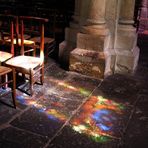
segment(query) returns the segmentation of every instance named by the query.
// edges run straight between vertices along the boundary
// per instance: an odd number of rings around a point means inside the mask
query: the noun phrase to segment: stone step
[[[85,75],[93,77],[98,79],[102,78],[100,79],[104,78],[105,64],[105,56],[103,52],[100,52],[89,50],[77,48],[75,48],[70,54],[70,62],[69,69],[70,71],[74,71],[82,74]]]

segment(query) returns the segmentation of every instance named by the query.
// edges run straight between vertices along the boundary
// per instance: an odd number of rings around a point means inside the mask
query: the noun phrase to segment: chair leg
[[[33,72],[34,71],[30,70],[30,76],[29,80],[30,84],[30,94],[32,97],[33,93]]]
[[[2,83],[7,82],[7,78],[8,79],[7,75],[8,74],[2,76]],[[1,87],[4,89],[6,89],[8,86],[8,84],[5,84]]]
[[[40,78],[41,85],[43,85],[44,81],[44,65],[42,65],[40,72],[41,75]]]
[[[12,71],[13,79],[12,92],[12,97],[14,106],[16,109],[16,74],[14,68]]]
[[[35,58],[36,54],[36,46],[34,44],[33,49],[33,55]]]

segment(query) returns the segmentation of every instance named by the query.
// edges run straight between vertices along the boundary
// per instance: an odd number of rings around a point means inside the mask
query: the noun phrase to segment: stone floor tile
[[[141,86],[137,80],[130,76],[126,76],[118,74],[114,74],[116,75],[113,75],[109,77],[104,80],[99,88],[99,90],[101,93],[105,95],[105,97],[110,98],[117,98],[115,99],[120,100],[124,102],[131,102],[132,105],[135,101],[135,97],[139,91],[140,90],[140,86]]]
[[[128,126],[127,127],[126,131],[121,140],[119,143],[120,148],[147,148],[148,146],[148,140],[147,142],[148,136],[148,114],[145,114],[145,112],[141,110],[137,107],[136,106],[135,111],[130,121]],[[145,107],[147,108],[146,105]]]
[[[60,120],[49,114],[48,115],[49,110],[47,113],[45,113],[39,108],[41,107],[36,105],[38,104],[34,104],[34,108],[31,108],[25,112],[19,117],[12,121],[10,124],[16,127],[33,132],[44,136],[52,137],[59,129],[64,123],[64,121],[62,120]]]
[[[66,126],[55,138],[48,146],[48,148],[115,148],[116,144],[117,144],[118,140],[113,140],[111,141],[108,139],[100,136],[98,139],[93,138],[88,135],[77,132],[73,130],[71,126]]]
[[[50,112],[50,110],[54,110],[55,114],[56,115],[52,114],[54,115],[52,116],[56,116],[57,113],[57,119],[59,115],[59,118],[63,116],[64,118],[64,120],[68,120],[68,119],[77,109],[81,104],[83,102],[76,100],[74,100],[70,98],[64,98],[56,96],[48,96],[50,95],[42,97],[41,97],[39,101],[38,102],[39,106],[41,106],[41,110],[49,112],[48,111]]]
[[[21,112],[17,109],[16,111],[16,109],[1,103],[0,104],[0,128],[1,126],[2,125],[6,123],[14,116],[18,113]]]
[[[73,117],[70,121],[70,124],[74,126],[77,131],[78,128],[83,133],[92,133],[95,135],[101,134],[102,136],[106,136],[109,138],[120,139],[122,135],[123,132],[131,113],[132,107],[109,99],[101,96],[90,96],[87,100],[81,107],[78,111]],[[81,126],[82,126],[82,130],[81,130]]]
[[[49,78],[55,79],[58,80],[56,79],[61,80],[66,79],[68,77],[68,73],[66,71],[59,67],[59,65],[55,63],[56,64],[54,64],[46,70],[45,75],[45,76],[49,76]]]
[[[45,144],[47,142],[47,138],[46,137],[42,137],[42,136],[27,132],[28,131],[21,130],[13,127],[9,127],[0,131],[0,147],[3,148],[42,148]]]

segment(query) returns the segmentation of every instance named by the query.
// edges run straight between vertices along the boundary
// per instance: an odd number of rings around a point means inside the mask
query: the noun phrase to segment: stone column
[[[96,25],[105,24],[105,12],[106,0],[92,0],[90,1],[90,5],[89,12],[87,22],[89,24],[95,25],[96,23]]]
[[[77,35],[77,48],[72,51],[70,55],[70,65],[69,69],[72,71],[75,71],[80,73],[86,75],[98,78],[102,78],[104,77],[105,65],[105,61],[104,50],[106,46],[108,41],[107,39],[109,35],[109,31],[106,24],[105,17],[106,4],[106,0],[91,0],[87,1],[89,5],[84,4],[86,0],[83,0],[83,5],[82,3],[83,9],[83,13],[81,10],[81,19],[83,16],[83,21],[82,26],[80,31]],[[84,7],[84,6],[88,6],[89,7]],[[87,14],[87,16],[84,15]]]
[[[133,20],[134,16],[134,10],[135,0],[121,0],[120,7],[119,15],[119,19],[116,30],[115,35],[115,43],[114,47],[116,55],[115,72],[116,73],[132,73],[135,69],[137,65],[139,54],[139,49],[137,46],[137,37],[136,28],[133,26],[134,22]]]
[[[121,4],[119,16],[119,24],[123,24],[128,25],[129,24],[130,25],[134,24],[134,20],[133,19],[134,15],[135,1],[136,0],[121,0]]]
[[[98,34],[102,35],[103,32],[103,35],[107,33],[107,31],[108,31],[106,27],[105,14],[106,4],[106,0],[90,0],[89,5],[88,16],[86,21],[86,25],[84,27],[83,25],[82,31],[83,33]]]
[[[65,28],[65,40],[59,44],[59,59],[61,66],[65,68],[66,69],[68,69],[69,63],[69,57],[70,51],[72,51],[76,46],[77,34],[79,31],[80,26],[79,23],[80,18],[81,2],[83,0],[75,0],[75,6],[74,15],[72,17],[73,19],[71,23],[70,21],[70,27]]]

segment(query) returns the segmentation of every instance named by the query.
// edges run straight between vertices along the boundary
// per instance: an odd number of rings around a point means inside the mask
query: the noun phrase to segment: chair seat
[[[12,57],[13,55],[10,53],[2,51],[0,51],[0,62],[4,62]]]
[[[3,32],[4,38],[4,40],[9,40],[10,38],[10,33],[6,32]],[[24,34],[24,39],[29,39],[30,37],[30,35],[26,34]]]
[[[28,40],[24,40],[24,45],[34,45],[36,43],[34,41]],[[18,39],[18,43],[21,47],[21,39]],[[9,39],[7,39],[6,42],[11,42],[11,40]],[[15,38],[13,43],[14,43],[15,46],[16,44],[16,40]]]
[[[21,55],[23,56],[17,56],[13,58],[12,58],[6,62],[6,66],[7,65],[11,67],[15,67],[16,71],[18,69],[23,69],[27,72],[31,69],[35,69],[37,67],[41,65],[43,60],[40,58],[39,57],[25,56]]]
[[[4,75],[12,71],[12,69],[8,67],[2,66],[0,66],[0,76],[3,75]]]

